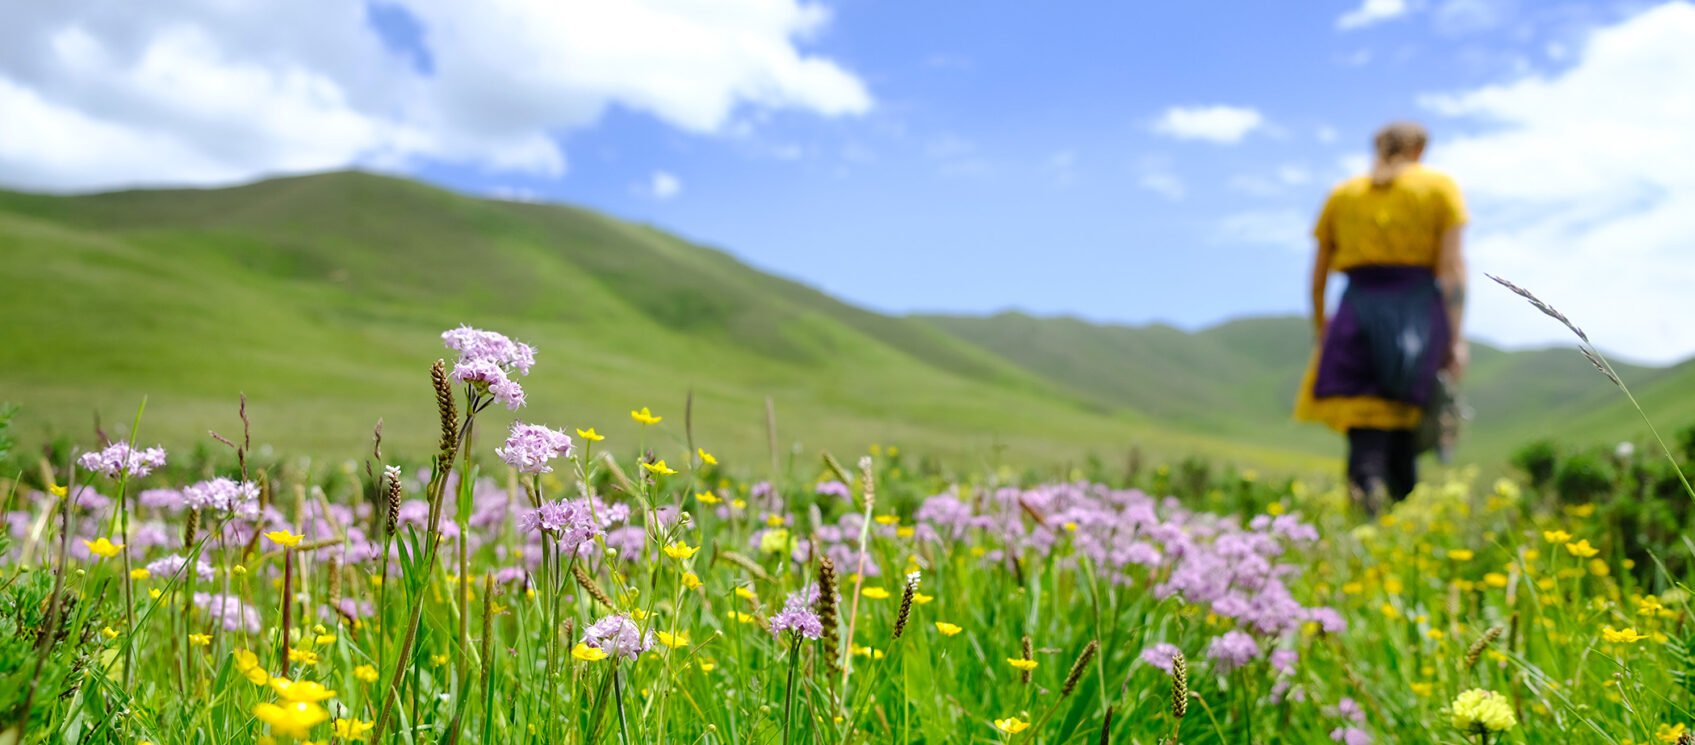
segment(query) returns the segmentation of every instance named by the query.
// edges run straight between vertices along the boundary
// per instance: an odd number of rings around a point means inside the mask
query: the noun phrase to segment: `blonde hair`
[[[1376,157],[1370,173],[1373,186],[1386,186],[1420,155],[1428,142],[1428,131],[1421,125],[1407,120],[1387,124],[1376,133],[1373,140]]]

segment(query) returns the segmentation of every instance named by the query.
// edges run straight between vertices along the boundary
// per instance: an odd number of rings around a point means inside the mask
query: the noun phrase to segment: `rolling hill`
[[[1088,452],[1112,454],[1135,444],[1158,456],[1197,452],[1296,468],[1324,466],[1337,449],[1327,432],[1287,422],[1287,401],[1306,354],[1305,325],[1297,319],[1249,319],[1191,333],[1167,327],[1118,327],[1008,314],[982,318],[890,316],[867,311],[660,231],[575,207],[482,200],[403,179],[350,172],[275,179],[227,189],[131,191],[69,197],[0,192],[0,398],[24,405],[23,435],[86,434],[93,420],[127,423],[146,396],[142,439],[180,445],[238,428],[233,403],[242,391],[250,398],[257,439],[285,450],[344,460],[364,451],[372,422],[382,416],[388,441],[404,448],[427,448],[434,419],[424,371],[441,350],[439,331],[463,323],[504,331],[541,349],[523,418],[561,426],[596,426],[621,441],[675,448],[683,427],[640,433],[624,412],[646,404],[680,425],[683,400],[694,391],[696,440],[735,457],[766,462],[764,400],[775,401],[782,443],[802,458],[823,447],[852,452],[871,442],[897,443],[945,457],[1058,464]],[[1634,432],[1611,392],[1575,353],[1479,351],[1474,379],[1479,457],[1493,457],[1546,422],[1591,421],[1584,435],[1613,437]],[[1695,416],[1695,401],[1672,382],[1695,371],[1631,369],[1625,375],[1670,410]]]

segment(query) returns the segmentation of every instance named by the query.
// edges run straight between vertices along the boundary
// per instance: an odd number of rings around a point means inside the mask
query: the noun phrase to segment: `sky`
[[[1365,167],[1371,131],[1390,119],[1415,118],[1432,129],[1431,164],[1453,174],[1468,198],[1472,335],[1512,347],[1570,343],[1566,330],[1483,278],[1485,271],[1529,287],[1587,329],[1604,351],[1628,360],[1664,363],[1695,356],[1695,326],[1686,315],[1695,259],[1695,3],[1556,0],[1196,0],[1170,3],[857,0],[385,0],[177,0],[160,4],[70,0],[0,7],[0,186],[73,193],[146,185],[226,185],[274,175],[356,167],[411,176],[488,198],[578,203],[658,226],[881,312],[989,313],[1010,309],[1120,323],[1164,322],[1191,329],[1246,315],[1305,313],[1311,221],[1330,186]]]

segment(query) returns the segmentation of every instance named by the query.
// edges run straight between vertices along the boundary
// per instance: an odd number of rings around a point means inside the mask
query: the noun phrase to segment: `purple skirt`
[[[1423,406],[1429,402],[1451,341],[1451,331],[1439,288],[1431,268],[1410,266],[1366,266],[1347,271],[1349,281],[1337,311],[1326,328],[1313,390],[1314,398],[1368,396]]]

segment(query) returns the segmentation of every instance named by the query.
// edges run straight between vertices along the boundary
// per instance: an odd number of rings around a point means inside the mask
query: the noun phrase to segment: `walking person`
[[[1329,195],[1315,225],[1316,252],[1310,286],[1316,350],[1298,396],[1294,413],[1298,420],[1320,422],[1347,436],[1347,476],[1356,499],[1370,512],[1406,497],[1417,484],[1416,459],[1424,444],[1418,429],[1432,403],[1448,402],[1446,384],[1459,380],[1469,358],[1462,331],[1466,285],[1461,233],[1467,217],[1460,191],[1451,177],[1420,164],[1428,141],[1426,129],[1412,122],[1397,122],[1382,128],[1374,138],[1375,159],[1368,174],[1342,181]],[[1327,316],[1326,292],[1332,272],[1344,273],[1349,281],[1334,315]]]

